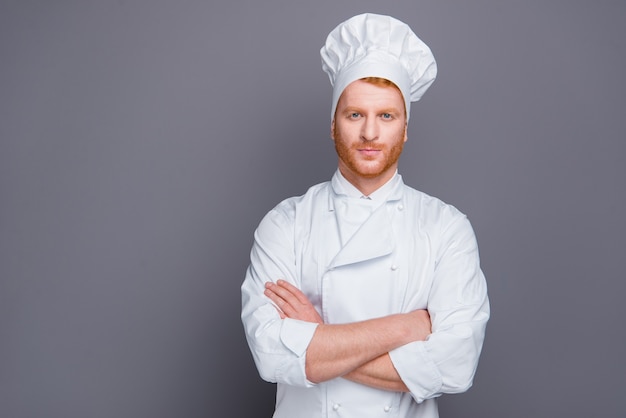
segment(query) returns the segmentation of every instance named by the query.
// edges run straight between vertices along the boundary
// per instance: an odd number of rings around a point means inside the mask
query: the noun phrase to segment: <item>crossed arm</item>
[[[277,283],[267,282],[265,288],[265,294],[277,307],[281,318],[290,318],[319,324],[307,349],[306,362],[306,376],[312,382],[317,383],[339,377],[377,388],[396,391],[409,391],[395,369],[388,354],[389,351],[414,341],[423,341],[431,332],[431,322],[427,310],[416,310],[408,313],[398,314],[347,324],[325,324],[313,305],[299,289],[284,280],[278,280]]]

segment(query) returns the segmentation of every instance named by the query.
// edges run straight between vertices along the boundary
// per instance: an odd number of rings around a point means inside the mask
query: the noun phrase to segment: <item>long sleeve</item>
[[[436,247],[432,249],[436,255],[433,281],[428,300],[428,308],[432,323],[432,333],[425,342],[414,342],[392,351],[390,355],[394,365],[416,401],[421,402],[427,399],[439,396],[444,393],[457,393],[465,391],[471,386],[478,363],[490,311],[485,279],[479,265],[478,248],[471,225],[465,216],[453,210],[453,217],[442,225],[438,232],[439,238],[432,241]]]
[[[266,215],[255,232],[253,246],[251,252],[251,262],[241,289],[242,293],[242,319],[248,343],[260,376],[266,381],[304,387],[313,386],[305,377],[305,360],[306,350],[318,324],[289,319],[281,320],[276,309],[264,294],[264,284],[268,281],[287,280],[299,287],[299,278],[296,269],[294,235],[294,219],[292,211],[287,200]]]

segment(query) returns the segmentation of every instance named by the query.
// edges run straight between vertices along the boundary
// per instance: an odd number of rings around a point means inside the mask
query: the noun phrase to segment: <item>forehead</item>
[[[363,80],[356,80],[349,84],[342,93],[339,99],[338,108],[351,107],[396,107],[399,109],[404,109],[404,100],[402,95],[398,88],[393,84],[389,85],[378,83],[374,83]]]

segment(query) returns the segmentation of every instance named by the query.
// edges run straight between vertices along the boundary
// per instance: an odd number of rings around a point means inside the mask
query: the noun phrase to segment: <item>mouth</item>
[[[357,151],[362,154],[366,156],[373,156],[378,154],[382,150],[375,148],[358,148]]]

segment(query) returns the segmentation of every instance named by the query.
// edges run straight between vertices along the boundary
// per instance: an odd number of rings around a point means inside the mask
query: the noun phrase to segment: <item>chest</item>
[[[297,259],[301,288],[317,308],[326,323],[339,323],[352,322],[426,307],[427,300],[433,277],[435,263],[432,238],[419,224],[411,207],[402,201],[386,203],[367,216],[357,225],[342,226],[342,218],[334,211],[318,211],[310,217],[311,221],[296,239],[299,243]]]

